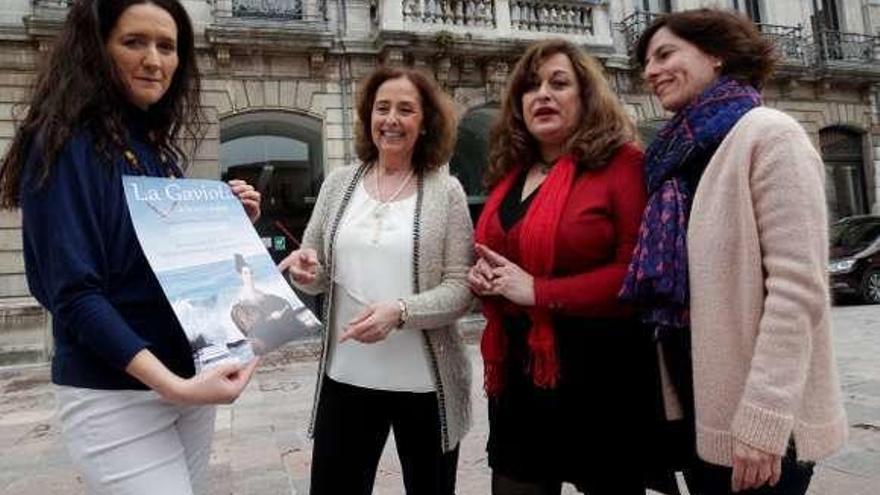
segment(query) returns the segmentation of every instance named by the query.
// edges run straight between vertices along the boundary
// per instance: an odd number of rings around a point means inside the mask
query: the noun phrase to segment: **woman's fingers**
[[[781,457],[776,456],[771,464],[771,475],[768,484],[771,486],[776,486],[781,478],[782,471],[781,464]]]
[[[485,277],[481,270],[480,271],[476,265],[469,270],[467,277],[469,288],[478,295],[484,295],[491,291],[492,287],[490,280]]]
[[[731,487],[733,492],[759,488],[767,484],[775,485],[781,476],[781,457],[752,447],[742,442],[736,442],[734,446],[733,459],[733,470],[731,478]]]
[[[508,265],[511,262],[501,255],[486,246],[482,244],[475,244],[475,248],[477,255],[481,258],[486,260],[493,267]]]
[[[375,309],[371,306],[369,306],[347,323],[345,331],[339,339],[339,343],[342,343],[350,339],[352,339],[360,341],[363,335],[371,329],[375,322],[371,318]]]
[[[256,222],[260,215],[261,209],[261,194],[253,186],[242,180],[235,179],[228,182],[232,192],[241,202],[248,216],[252,222]]]
[[[493,277],[492,268],[486,260],[482,258],[479,258],[474,266],[474,267],[479,274],[489,282]]]
[[[771,479],[773,474],[772,465],[772,461],[769,457],[761,461],[757,466],[757,473],[755,481],[753,488],[758,488],[768,483]]]
[[[317,267],[318,263],[317,253],[314,249],[308,248],[304,248],[299,251],[299,258],[302,264],[306,268],[312,268]]]
[[[312,282],[316,276],[318,263],[316,252],[312,249],[307,249],[296,250],[282,260],[278,265],[278,269],[283,273],[287,271],[297,283],[303,284]]]
[[[734,492],[738,492],[743,489],[746,464],[747,464],[747,460],[737,455],[737,452],[735,448],[732,468],[731,485],[731,490]]]

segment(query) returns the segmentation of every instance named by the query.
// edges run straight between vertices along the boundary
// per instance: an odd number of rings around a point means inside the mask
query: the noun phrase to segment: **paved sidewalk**
[[[234,405],[219,407],[217,429],[211,463],[212,495],[307,494],[310,448],[304,433],[311,405],[316,365],[306,347],[275,354],[265,361],[242,397]],[[812,495],[875,495],[880,493],[880,331],[880,307],[853,306],[834,309],[835,344],[843,380],[851,426],[851,440],[845,451],[819,466],[810,491]],[[47,367],[33,367],[0,372],[0,494],[31,495],[62,494],[85,494],[82,482],[70,465],[59,439],[57,424],[54,420],[54,403]],[[484,450],[487,432],[485,402],[479,387],[474,387],[474,428],[463,442],[458,475],[458,494],[463,495],[489,494],[489,471]],[[376,495],[394,495],[403,493],[398,463],[389,442],[377,476]],[[481,371],[478,348],[471,344],[468,349],[474,369],[474,383],[478,384]],[[575,491],[568,487],[563,493],[571,494]]]

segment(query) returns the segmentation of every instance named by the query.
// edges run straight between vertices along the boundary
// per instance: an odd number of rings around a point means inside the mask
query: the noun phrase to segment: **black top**
[[[499,208],[499,217],[502,228],[506,231],[508,231],[525,216],[530,206],[541,187],[540,184],[525,200],[521,200],[522,193],[524,188],[526,179],[529,174],[525,170],[517,179],[503,200]]]

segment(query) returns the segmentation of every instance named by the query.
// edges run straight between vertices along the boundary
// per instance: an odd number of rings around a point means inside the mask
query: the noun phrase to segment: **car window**
[[[844,220],[832,226],[831,231],[831,246],[836,247],[851,248],[866,247],[875,241],[880,237],[880,219],[865,219],[863,220]]]

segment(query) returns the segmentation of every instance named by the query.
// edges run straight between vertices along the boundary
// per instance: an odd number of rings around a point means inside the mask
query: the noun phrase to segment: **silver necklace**
[[[376,205],[373,210],[372,215],[374,221],[372,242],[374,245],[378,244],[381,236],[382,228],[384,219],[390,208],[390,204],[394,202],[406,187],[412,178],[413,174],[413,169],[411,168],[397,189],[386,201],[382,199],[380,180],[380,171],[378,163],[375,168],[375,184],[377,197],[376,200]]]

